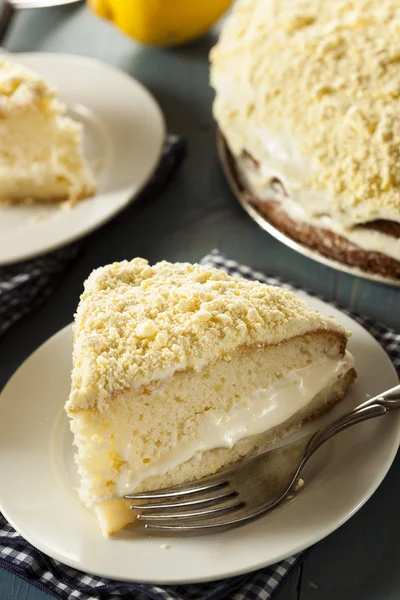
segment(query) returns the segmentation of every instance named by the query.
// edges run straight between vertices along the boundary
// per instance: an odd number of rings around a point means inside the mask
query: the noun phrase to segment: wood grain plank
[[[0,600],[49,600],[54,597],[28,584],[18,577],[0,568]]]
[[[400,288],[391,287],[367,281],[347,275],[339,275],[336,281],[334,298],[340,305],[348,307],[362,314],[366,315],[391,327],[400,332]]]

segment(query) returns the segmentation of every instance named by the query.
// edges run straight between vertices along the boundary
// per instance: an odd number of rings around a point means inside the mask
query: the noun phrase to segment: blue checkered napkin
[[[297,561],[299,557],[291,557],[277,565],[255,572],[225,580],[203,584],[194,584],[183,586],[154,586],[113,581],[89,575],[66,566],[48,557],[28,544],[7,522],[0,512],[0,565],[28,582],[59,599],[68,600],[76,599],[81,600],[183,600],[270,600],[272,595]]]
[[[41,257],[31,260],[5,267],[0,267],[0,336],[14,323],[26,314],[39,306],[56,290],[60,280],[84,246],[84,240]],[[128,210],[135,210],[138,205],[152,200],[159,196],[172,177],[186,155],[186,143],[182,138],[174,135],[168,135],[165,141],[160,162],[151,180],[140,194],[136,201],[105,227],[111,227],[117,219],[126,218]]]
[[[194,584],[182,586],[155,586],[116,582],[89,575],[68,567],[48,557],[28,544],[7,522],[0,512],[0,566],[18,575],[30,583],[63,600],[109,600],[113,599],[130,600],[271,600],[280,585],[300,558],[298,554],[277,564],[258,571],[229,579],[205,584]],[[203,259],[202,263],[217,267],[224,270],[230,274],[258,280],[273,285],[279,285],[288,289],[296,289],[281,280],[253,270],[221,256],[216,250]],[[388,353],[400,374],[400,335],[382,325],[353,313],[349,313],[375,337]]]

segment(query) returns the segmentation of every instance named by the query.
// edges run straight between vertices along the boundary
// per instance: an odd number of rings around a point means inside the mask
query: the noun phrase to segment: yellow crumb
[[[164,261],[151,267],[145,259],[137,259],[115,263],[95,270],[86,282],[75,319],[74,364],[72,378],[72,391],[67,406],[68,411],[96,406],[101,410],[106,407],[112,395],[135,386],[145,385],[184,369],[202,370],[204,365],[220,358],[230,360],[233,352],[240,346],[260,343],[277,344],[284,340],[312,331],[323,329],[344,330],[332,320],[322,316],[289,291],[257,282],[233,277],[218,269],[183,263],[172,264]],[[143,285],[147,281],[151,281],[151,286]]]
[[[399,220],[400,202],[400,58],[399,42],[400,28],[400,3],[396,0],[248,0],[237,4],[225,25],[219,42],[212,52],[212,81],[217,91],[214,113],[223,131],[229,133],[229,144],[238,155],[252,143],[252,156],[262,156],[262,138],[250,140],[254,132],[289,135],[299,155],[310,159],[313,166],[305,176],[302,186],[327,192],[337,217],[355,223],[381,218]]]

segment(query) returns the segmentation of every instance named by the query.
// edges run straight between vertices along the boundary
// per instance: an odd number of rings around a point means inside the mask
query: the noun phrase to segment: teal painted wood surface
[[[37,589],[34,586],[27,583],[18,577],[15,576],[8,572],[1,570],[0,573],[0,596],[1,600],[48,600],[53,597],[48,594]]]
[[[211,113],[212,91],[208,84],[208,51],[216,39],[213,34],[199,42],[179,49],[163,50],[140,47],[106,23],[96,18],[82,5],[54,9],[27,11],[17,17],[5,45],[11,51],[48,51],[76,53],[101,59],[132,74],[152,91],[165,113],[169,130],[184,135],[189,142],[189,155],[186,163],[161,199],[145,207],[129,220],[118,224],[104,236],[102,230],[92,236],[83,254],[65,278],[58,291],[42,308],[13,327],[0,341],[0,388],[18,366],[38,345],[72,319],[84,279],[94,267],[119,259],[144,256],[152,262],[160,259],[196,261],[216,246],[227,255],[262,271],[282,276],[331,300],[364,313],[400,330],[400,290],[366,282],[331,270],[296,254],[260,230],[241,209],[229,190],[219,167],[215,145],[215,127]],[[319,544],[307,557],[302,567],[297,568],[276,596],[276,600],[391,599],[400,597],[400,572],[397,567],[397,549],[400,536],[400,520],[394,518],[399,500],[400,463],[397,459],[387,479],[373,498],[348,524]],[[0,569],[0,600],[43,600],[49,596]]]

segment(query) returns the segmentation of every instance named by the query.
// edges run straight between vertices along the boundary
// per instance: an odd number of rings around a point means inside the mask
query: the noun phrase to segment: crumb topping
[[[245,149],[248,137],[255,132],[269,132],[290,135],[300,155],[312,159],[313,167],[302,184],[315,189],[327,191],[339,216],[349,214],[351,223],[364,222],[378,218],[400,219],[400,3],[396,0],[244,0],[236,5],[223,30],[220,41],[212,52],[212,81],[218,91],[214,112],[223,129],[236,128],[233,139],[235,153]]]
[[[72,391],[67,406],[68,410],[97,407],[101,410],[109,401],[111,396],[132,387],[146,385],[161,378],[171,376],[175,371],[188,368],[199,370],[206,364],[222,357],[228,358],[238,346],[259,343],[277,343],[295,336],[319,329],[333,329],[345,332],[331,318],[323,317],[290,292],[257,282],[232,277],[219,269],[184,263],[173,264],[163,261],[151,267],[145,259],[137,259],[115,263],[95,270],[86,281],[75,318],[72,384]]]
[[[0,59],[0,118],[4,118],[13,115],[31,112],[58,113],[62,113],[62,108],[56,99],[56,91],[50,87],[42,78],[20,65],[15,64],[6,60]]]

